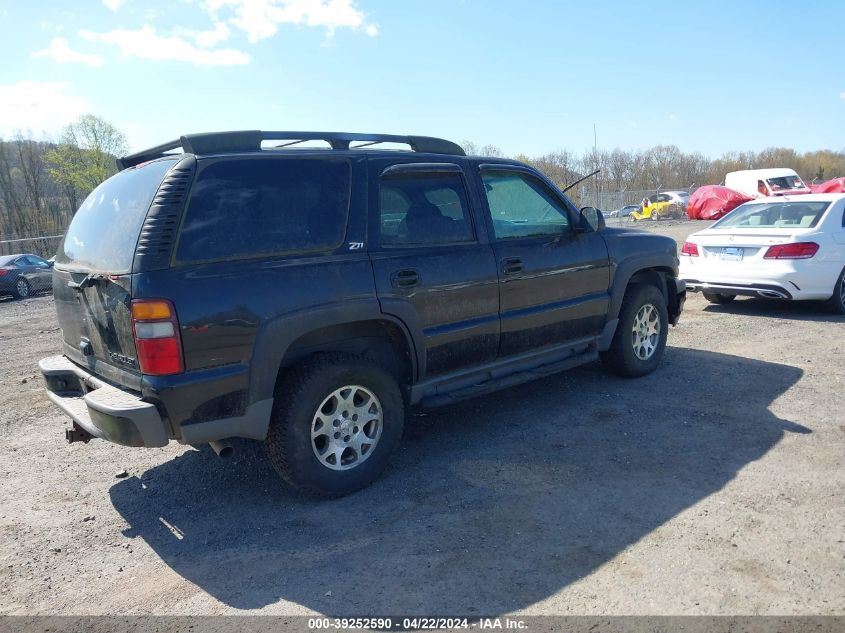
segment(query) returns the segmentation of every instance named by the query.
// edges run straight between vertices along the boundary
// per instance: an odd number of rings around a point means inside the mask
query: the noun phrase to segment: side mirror
[[[582,220],[582,225],[588,225],[596,232],[602,231],[606,226],[606,224],[602,212],[598,209],[589,206],[581,208],[580,213]]]

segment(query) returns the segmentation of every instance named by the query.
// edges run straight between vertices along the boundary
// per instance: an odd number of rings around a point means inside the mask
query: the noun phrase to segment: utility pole
[[[596,125],[594,122],[594,161],[595,159],[594,167],[595,171],[599,169],[598,161],[597,148],[597,138]],[[595,195],[596,202],[595,207],[600,209],[601,205],[599,199],[600,190],[599,189],[600,185],[598,177],[596,179],[596,197]]]

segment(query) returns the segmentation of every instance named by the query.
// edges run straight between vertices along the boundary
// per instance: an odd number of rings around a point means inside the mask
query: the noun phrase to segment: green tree
[[[53,179],[67,191],[78,192],[86,195],[101,183],[116,172],[115,158],[127,152],[127,143],[125,135],[107,121],[92,114],[86,114],[65,128],[59,145],[47,153],[45,157],[50,166],[49,171]]]

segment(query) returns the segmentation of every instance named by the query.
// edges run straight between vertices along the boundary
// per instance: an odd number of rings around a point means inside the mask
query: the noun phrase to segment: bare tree
[[[33,140],[31,132],[27,132],[26,136],[19,132],[14,142],[17,152],[18,160],[24,184],[27,203],[38,212],[42,211],[45,183],[47,175],[43,159],[45,151],[44,144]]]

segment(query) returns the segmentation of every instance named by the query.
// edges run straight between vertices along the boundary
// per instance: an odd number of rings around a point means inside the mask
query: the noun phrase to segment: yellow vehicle
[[[669,193],[654,194],[643,200],[642,204],[638,210],[631,213],[630,217],[632,221],[645,220],[656,220],[668,218],[681,218],[684,212],[682,207]]]

